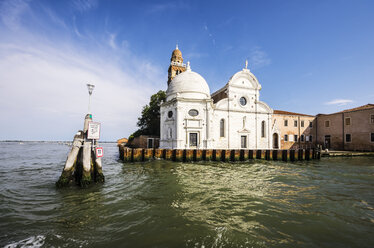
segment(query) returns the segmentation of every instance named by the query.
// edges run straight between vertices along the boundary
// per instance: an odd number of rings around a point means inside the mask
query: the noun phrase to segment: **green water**
[[[241,163],[175,163],[168,161],[154,161],[145,163],[125,164],[118,160],[118,150],[114,144],[104,144],[104,171],[106,182],[83,190],[74,186],[64,189],[56,189],[54,185],[60,174],[69,149],[66,145],[36,143],[27,144],[0,143],[0,147],[4,154],[0,159],[0,245],[8,247],[216,247],[374,247],[374,158],[337,158],[306,162],[291,163],[260,161]]]

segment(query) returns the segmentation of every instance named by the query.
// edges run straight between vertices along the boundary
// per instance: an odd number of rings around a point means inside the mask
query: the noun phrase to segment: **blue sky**
[[[96,84],[92,100],[94,119],[102,123],[102,140],[113,140],[130,135],[136,128],[136,122],[142,108],[149,100],[150,95],[160,89],[166,89],[167,71],[171,54],[177,42],[185,60],[191,62],[191,68],[202,75],[208,83],[212,92],[224,86],[232,75],[243,68],[247,58],[251,70],[262,85],[261,98],[273,108],[306,114],[329,113],[374,102],[374,1],[327,1],[122,1],[78,0],[57,1],[6,0],[0,3],[0,139],[53,140],[71,140],[75,132],[82,127],[88,101],[86,83]]]

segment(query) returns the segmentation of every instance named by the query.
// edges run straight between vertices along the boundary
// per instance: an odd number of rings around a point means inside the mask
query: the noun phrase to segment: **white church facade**
[[[168,87],[166,93],[166,101],[161,104],[160,113],[160,148],[177,149],[273,149],[273,143],[280,144],[279,140],[273,141],[276,136],[278,140],[280,135],[273,136],[276,128],[271,124],[273,111],[268,105],[260,100],[260,94],[261,86],[257,79],[247,67],[236,73],[230,78],[224,87],[212,94],[206,81],[201,75],[191,70],[189,64],[185,65],[180,51],[177,47],[173,52],[169,69]]]

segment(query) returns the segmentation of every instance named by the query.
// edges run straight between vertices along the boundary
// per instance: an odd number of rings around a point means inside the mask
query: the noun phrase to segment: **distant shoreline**
[[[38,141],[16,140],[0,140],[1,143],[17,143],[21,142],[26,143],[70,143],[73,141]],[[118,143],[115,141],[99,141],[99,143]]]

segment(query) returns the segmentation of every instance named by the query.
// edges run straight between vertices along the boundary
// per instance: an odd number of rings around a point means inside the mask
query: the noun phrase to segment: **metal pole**
[[[91,98],[91,94],[89,94],[89,99],[88,110],[88,114],[92,113],[90,111]]]
[[[88,110],[88,114],[91,114],[90,110],[91,98],[92,93],[94,89],[95,85],[89,84],[87,84],[87,86],[89,94],[89,99]]]

